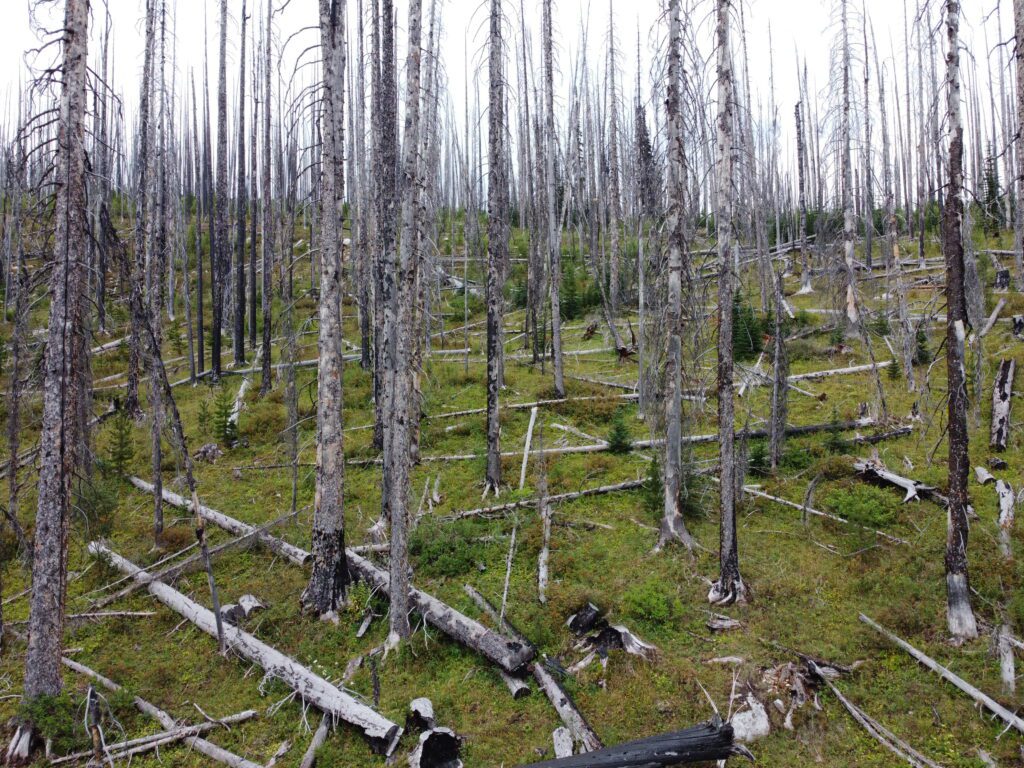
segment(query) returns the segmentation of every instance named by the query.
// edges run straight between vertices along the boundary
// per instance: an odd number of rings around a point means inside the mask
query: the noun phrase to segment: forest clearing
[[[1020,526],[1015,523],[1024,452],[1016,385],[1024,354],[1024,49],[1024,0],[980,9],[954,0],[906,0],[900,12],[834,0],[827,11],[830,61],[774,45],[769,23],[787,15],[776,0],[661,0],[634,16],[616,3],[577,13],[575,0],[220,0],[203,4],[204,32],[188,3],[147,0],[33,2],[25,65],[0,120],[1,257],[0,717],[5,765],[349,766],[617,768],[704,764],[961,767],[1024,766],[1024,720],[1016,670],[1024,639]],[[124,63],[124,47],[136,21],[140,61]]]

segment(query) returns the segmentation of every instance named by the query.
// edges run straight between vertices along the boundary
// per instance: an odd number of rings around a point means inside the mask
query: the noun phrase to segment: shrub
[[[218,389],[214,402],[213,418],[214,436],[224,447],[231,448],[237,441],[238,436],[236,423],[231,420],[231,416],[234,406],[234,399],[226,387],[221,385]]]
[[[416,559],[416,574],[429,577],[455,577],[466,573],[473,569],[482,558],[483,547],[473,534],[471,521],[458,521],[451,525],[444,525],[432,520],[424,520],[410,536],[409,549],[411,556]]]
[[[916,332],[915,337],[915,341],[914,364],[921,365],[929,364],[932,359],[931,352],[929,348],[927,334],[924,328],[919,327]]]
[[[80,516],[89,538],[105,538],[113,529],[113,513],[117,506],[119,497],[118,481],[98,478],[91,481],[85,480],[80,484],[75,495],[74,505]]]
[[[679,612],[679,602],[675,595],[669,591],[668,586],[657,578],[652,577],[640,583],[632,585],[623,595],[622,604],[623,611],[631,618],[649,625],[663,625],[676,618]]]
[[[43,739],[51,742],[52,751],[56,754],[67,754],[87,747],[89,742],[84,729],[79,727],[78,705],[67,691],[56,695],[42,695],[28,699],[24,699],[21,705],[21,716],[34,725]]]
[[[117,414],[112,420],[108,431],[106,460],[106,466],[118,477],[126,474],[128,463],[134,458],[135,450],[131,418],[124,412]]]
[[[629,453],[632,447],[632,441],[626,424],[623,410],[620,407],[614,414],[612,421],[611,429],[608,435],[607,441],[609,445],[609,451],[614,454],[620,455]]]
[[[824,498],[824,506],[834,513],[845,518],[856,524],[873,529],[884,528],[896,521],[899,504],[898,497],[889,491],[860,483],[851,487],[833,489]]]
[[[198,408],[198,421],[201,432],[205,437],[210,437],[210,426],[211,422],[209,402],[205,399],[204,399],[200,401]]]
[[[656,457],[652,457],[645,482],[641,489],[642,507],[652,520],[660,521],[664,507],[664,485],[660,465]]]
[[[763,338],[765,330],[765,320],[755,313],[749,304],[743,301],[738,295],[734,300],[732,315],[733,315],[733,344],[735,359],[740,360],[747,360],[755,358],[763,349]]]
[[[748,462],[748,467],[751,472],[762,475],[768,474],[770,470],[770,465],[768,443],[764,440],[758,440],[753,442],[749,455]]]

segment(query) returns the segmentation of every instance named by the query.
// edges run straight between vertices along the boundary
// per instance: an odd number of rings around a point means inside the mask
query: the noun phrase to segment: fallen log
[[[809,664],[813,672],[825,683],[848,712],[873,738],[889,750],[916,768],[942,768],[941,766],[920,753],[881,724],[872,718],[846,698],[831,681],[830,676],[819,667],[813,660],[809,660]]]
[[[586,719],[579,711],[571,697],[545,667],[543,661],[535,661],[530,666],[530,672],[540,688],[546,695],[575,742],[580,745],[581,752],[590,752],[602,748],[603,744]],[[467,594],[481,610],[495,622],[499,629],[532,649],[532,643],[508,622],[504,617],[484,596],[467,583],[463,588]]]
[[[840,375],[847,375],[871,371],[877,369],[885,368],[893,364],[891,360],[889,361],[883,361],[873,364],[867,364],[827,370],[809,372],[801,374],[796,374],[788,376],[788,381],[815,380]]]
[[[979,333],[979,337],[983,337],[987,335],[994,326],[1000,313],[1006,304],[1006,299],[1000,298],[985,325]]]
[[[632,741],[588,753],[525,765],[520,768],[660,768],[682,764],[723,760],[733,756],[753,757],[746,748],[735,743],[732,725],[716,719],[706,723],[682,730]]]
[[[525,484],[528,465],[531,442],[538,412],[538,408],[536,406],[531,409],[530,418],[526,435],[519,483],[519,490],[522,490]]]
[[[326,741],[329,732],[330,722],[328,716],[324,715],[320,724],[314,734],[309,745],[300,762],[300,768],[312,768],[315,764],[317,751],[321,748]]]
[[[998,703],[993,699],[911,645],[882,627],[864,614],[859,614],[859,619],[896,645],[904,650],[924,666],[936,673],[959,689],[977,703],[990,711],[1010,727],[1024,734],[1024,720]]]
[[[998,519],[999,527],[999,539],[1001,551],[1004,558],[1008,560],[1012,558],[1011,532],[1014,523],[1016,498],[1012,486],[1007,482],[1001,479],[996,482],[995,489],[998,497],[999,513]]]
[[[409,603],[427,622],[458,642],[471,648],[509,672],[515,672],[526,665],[534,656],[533,648],[524,648],[521,643],[501,636],[466,616],[434,597],[415,588],[410,588]],[[313,557],[310,553],[217,511],[206,507],[201,507],[201,514],[212,523],[232,533],[256,533],[256,542],[279,554],[290,553],[287,558],[298,565],[306,565]],[[350,570],[386,595],[390,595],[390,575],[351,549],[346,548]],[[169,494],[165,489],[164,498],[170,504],[184,508],[186,501],[176,494]],[[136,478],[130,478],[137,488],[150,485]]]
[[[570,501],[585,497],[641,488],[647,482],[643,480],[634,480],[577,491],[546,496],[547,503]],[[531,507],[537,504],[537,498],[531,498],[489,507],[484,507],[457,513],[442,519],[453,520],[474,517],[489,518],[522,508]]]
[[[198,736],[186,738],[189,747],[207,756],[232,768],[263,768],[263,766],[240,757]],[[62,656],[62,663],[70,669],[99,683],[107,689],[115,693],[124,690],[121,686],[81,663]],[[133,696],[133,703],[138,710],[156,720],[166,729],[170,730],[176,727],[177,723],[168,713],[138,696]]]
[[[110,760],[123,759],[136,754],[157,749],[161,746],[179,741],[208,732],[218,727],[228,727],[233,724],[241,723],[256,717],[258,713],[254,710],[247,710],[218,720],[187,726],[178,726],[155,734],[106,745],[104,749],[104,756]],[[94,757],[96,751],[92,749],[91,749],[51,759],[48,764],[55,765],[76,762]]]
[[[1011,400],[1015,370],[1015,362],[1012,358],[1001,360],[993,387],[990,439],[990,448],[997,451],[1005,451],[1009,437]]]
[[[254,535],[259,543],[297,565],[304,565],[312,559],[311,554],[280,539],[269,535],[256,526],[241,522],[204,505],[200,505],[198,513],[203,519],[238,536]],[[192,503],[183,497],[164,488],[162,496],[165,502],[179,508],[195,512]],[[133,476],[128,478],[132,485],[149,494],[153,494],[153,484]]]
[[[376,750],[391,755],[402,733],[402,728],[374,710],[345,693],[328,681],[252,635],[228,624],[222,627],[226,650],[233,650],[245,659],[261,666],[269,676],[275,677],[289,686],[305,701],[361,730]],[[208,634],[217,636],[216,619],[212,611],[190,599],[168,585],[150,580],[146,589],[162,603],[186,618]],[[89,546],[90,553],[104,559],[114,567],[138,580],[147,580],[149,574],[100,542],[92,542]]]
[[[887,469],[878,460],[863,460],[854,463],[854,469],[867,477],[874,479],[880,482],[897,486],[905,492],[904,502],[923,497],[929,498],[943,506],[948,506],[948,498],[932,487],[918,481],[903,477]]]
[[[872,529],[856,523],[852,523],[847,519],[837,515],[814,509],[806,505],[793,502],[783,498],[771,495],[751,486],[743,486],[744,493],[769,500],[782,505],[790,507],[811,515],[858,527],[896,544],[907,545],[911,544],[907,540],[893,536],[882,531]]]

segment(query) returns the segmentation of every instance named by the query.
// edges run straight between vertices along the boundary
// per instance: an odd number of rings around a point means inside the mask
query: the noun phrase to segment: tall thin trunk
[[[560,222],[556,216],[556,204],[554,164],[557,151],[554,116],[554,79],[552,5],[551,0],[544,0],[543,13],[544,83],[544,166],[546,239],[549,267],[549,289],[550,295],[554,388],[556,398],[565,398],[565,390],[561,324],[561,303],[560,299],[562,271],[561,260],[561,231]]]
[[[666,312],[668,348],[665,364],[666,435],[663,512],[658,547],[670,542],[680,542],[692,550],[693,542],[682,515],[681,504],[682,359],[682,318],[681,299],[686,247],[685,234],[685,196],[686,164],[680,91],[683,79],[680,0],[671,0],[669,7],[668,74],[666,109],[668,144],[668,214],[666,224],[668,236],[668,290]]]
[[[228,173],[227,166],[228,144],[226,53],[227,49],[227,29],[228,19],[227,0],[221,0],[220,36],[217,107],[217,152],[216,195],[212,202],[215,207],[216,245],[212,250],[211,262],[213,319],[212,336],[212,378],[218,381],[221,375],[221,344],[226,282],[223,278],[230,269],[230,257],[228,237],[229,224],[228,215]]]
[[[40,462],[33,560],[33,587],[30,599],[29,638],[25,663],[24,703],[59,694],[62,689],[61,661],[67,579],[68,540],[74,475],[79,462],[76,411],[81,394],[78,368],[86,362],[79,357],[85,346],[75,337],[82,332],[82,293],[86,290],[89,228],[86,206],[86,172],[85,121],[87,102],[89,0],[66,0],[65,9],[57,145],[54,256],[50,280],[50,307],[47,342],[43,365],[43,405],[40,441]],[[33,748],[34,723],[26,723],[15,732],[8,755],[16,760],[27,760]]]
[[[262,289],[261,304],[263,323],[262,333],[261,378],[260,396],[265,396],[271,388],[272,342],[271,329],[273,251],[274,234],[273,229],[273,208],[271,180],[271,113],[272,91],[272,56],[273,36],[272,32],[273,0],[266,0],[266,19],[264,48],[263,94],[264,108],[262,113],[263,127],[263,164],[261,182],[262,238],[261,242],[262,260]],[[287,258],[290,263],[290,249],[286,249]]]
[[[322,140],[320,171],[321,224],[320,233],[320,298],[319,303],[317,441],[316,487],[312,536],[313,571],[301,599],[304,608],[322,616],[335,614],[339,606],[345,602],[349,575],[344,542],[343,488],[344,468],[342,417],[343,398],[342,295],[342,233],[344,185],[344,134],[345,0],[319,0],[323,79]]]
[[[964,347],[968,326],[964,277],[963,214],[963,133],[960,108],[959,53],[959,0],[945,0],[947,43],[947,108],[946,121],[949,139],[949,178],[942,223],[946,269],[947,317],[948,439],[949,443],[948,466],[949,501],[948,512],[948,528],[945,560],[948,606],[948,629],[957,638],[977,638],[977,627],[971,606],[967,554],[968,530],[968,482],[969,472],[966,376],[964,362]]]
[[[736,523],[736,511],[738,490],[735,446],[733,388],[733,323],[732,314],[735,278],[734,267],[735,165],[733,132],[734,106],[733,70],[729,39],[729,17],[731,0],[717,0],[717,78],[718,82],[717,153],[717,207],[716,216],[719,260],[718,313],[719,326],[717,374],[720,474],[720,577],[711,587],[708,598],[713,604],[728,604],[745,601],[746,592],[739,568]]]
[[[505,141],[505,98],[503,64],[504,53],[501,0],[491,0],[489,34],[489,121],[488,125],[489,147],[488,218],[488,253],[486,291],[487,315],[487,459],[485,489],[498,494],[501,480],[500,435],[500,409],[499,405],[503,356],[502,334],[503,314],[503,276],[509,253],[508,186]]]
[[[236,216],[237,220],[234,288],[235,290],[233,336],[234,364],[241,367],[245,362],[245,319],[246,297],[245,261],[247,203],[246,196],[246,140],[245,117],[246,45],[246,25],[248,18],[246,14],[246,0],[242,0],[241,13],[241,31],[239,88],[238,101],[237,166],[236,170],[237,186]]]

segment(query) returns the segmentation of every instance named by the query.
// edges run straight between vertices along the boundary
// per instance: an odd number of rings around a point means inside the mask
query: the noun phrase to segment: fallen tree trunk
[[[521,643],[501,636],[462,614],[436,598],[412,587],[409,593],[409,602],[428,622],[458,642],[471,648],[507,671],[514,672],[526,665],[534,656],[533,648],[524,648]],[[210,508],[201,507],[201,514],[212,523],[233,533],[254,533],[258,543],[279,554],[292,553],[285,556],[294,563],[305,566],[312,558],[310,553]],[[389,574],[361,556],[349,547],[346,551],[351,571],[390,597],[390,579]],[[176,494],[169,494],[164,490],[165,501],[184,508],[186,501]],[[132,477],[132,483],[141,488],[150,484]],[[146,579],[150,575],[143,573],[135,579]]]
[[[633,480],[584,490],[553,495],[546,498],[548,503],[569,501],[589,496],[598,495],[621,491],[637,489],[644,485],[645,480]],[[451,520],[473,517],[487,518],[513,511],[517,509],[535,506],[538,502],[537,498],[531,498],[489,507],[478,508],[457,513],[442,519]]]
[[[809,372],[801,374],[796,374],[788,376],[788,381],[815,380],[840,375],[846,375],[871,371],[878,369],[885,368],[892,365],[892,361],[882,361],[877,363],[853,366],[842,368]]]
[[[983,337],[987,335],[994,326],[1000,313],[1006,304],[1006,299],[1000,298],[995,308],[987,320],[986,324],[979,333],[979,337]]]
[[[584,754],[529,764],[520,768],[660,768],[682,764],[721,760],[740,755],[754,759],[747,749],[735,743],[732,725],[716,720],[686,729],[656,736],[636,740]]]
[[[270,675],[279,679],[290,687],[304,700],[325,712],[360,729],[376,750],[389,754],[394,750],[402,733],[402,728],[342,691],[331,683],[255,637],[225,622],[223,626],[225,649],[234,651],[247,660],[259,665]],[[217,625],[213,612],[165,584],[150,580],[146,589],[162,603],[186,618],[208,634],[217,637]],[[137,580],[146,580],[151,575],[99,542],[91,542],[89,552],[106,560],[115,568]]]
[[[257,716],[256,710],[247,710],[218,720],[187,726],[176,726],[155,734],[106,745],[103,750],[104,756],[110,760],[123,759],[136,754],[157,749],[161,746],[179,741],[208,732],[218,727],[228,727],[233,724],[244,722]],[[48,765],[56,765],[85,760],[95,756],[93,748],[51,759]]]
[[[1012,486],[1001,478],[996,483],[995,489],[998,497],[999,514],[998,518],[999,528],[999,538],[1001,553],[1006,560],[1010,560],[1012,556],[1012,540],[1011,533],[1015,516],[1015,504],[1016,498]]]
[[[254,535],[259,543],[297,565],[304,565],[313,558],[310,553],[264,532],[258,527],[244,523],[201,504],[198,513],[203,519],[238,536]],[[179,508],[195,512],[192,503],[183,497],[164,488],[162,494],[165,502]],[[147,493],[153,494],[153,484],[133,476],[128,478],[132,485]]]
[[[330,721],[328,717],[324,715],[300,763],[300,768],[313,768],[316,761],[316,754],[326,741],[329,731]]]
[[[859,619],[905,651],[927,668],[935,672],[966,694],[973,700],[994,714],[1010,727],[1024,734],[1024,720],[998,703],[990,697],[906,642],[882,627],[864,614],[860,614]]]
[[[943,506],[948,506],[948,498],[933,487],[912,479],[906,478],[888,470],[879,462],[872,460],[863,460],[854,463],[854,469],[864,475],[877,481],[897,486],[905,492],[904,502],[923,497],[928,498]]]
[[[198,736],[187,738],[188,745],[197,751],[232,768],[263,768],[263,766],[240,757]],[[133,703],[138,710],[156,720],[166,729],[170,730],[176,727],[177,723],[168,713],[138,696],[133,696]],[[80,663],[64,657],[61,662],[68,668],[98,682],[107,689],[113,692],[120,692],[124,689],[118,684]]]
[[[1015,371],[1015,361],[1011,359],[1003,359],[1000,364],[993,387],[990,441],[990,448],[999,451],[1006,451],[1010,428],[1010,414],[1012,390]]]

